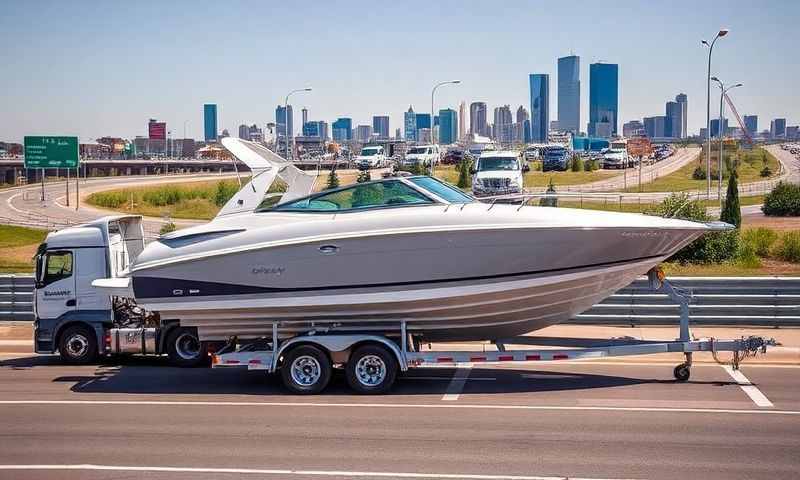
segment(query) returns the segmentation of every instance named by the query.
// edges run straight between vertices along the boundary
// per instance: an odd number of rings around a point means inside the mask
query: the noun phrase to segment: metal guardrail
[[[800,326],[800,277],[674,277],[669,279],[673,285],[691,292],[690,317],[693,325],[739,325],[776,327]],[[634,282],[585,312],[564,323],[569,324],[641,326],[646,325],[677,325],[680,317],[679,306],[671,301],[666,294],[652,293],[645,278]],[[33,320],[33,277],[29,275],[0,275],[0,321],[24,321]]]

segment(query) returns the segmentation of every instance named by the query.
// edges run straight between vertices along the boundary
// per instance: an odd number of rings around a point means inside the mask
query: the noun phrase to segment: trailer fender
[[[306,335],[293,338],[283,343],[278,350],[277,354],[273,358],[272,371],[277,371],[278,361],[287,350],[298,344],[311,344],[319,346],[332,353],[345,351],[357,344],[373,342],[385,345],[395,356],[402,372],[408,369],[406,360],[400,349],[396,344],[385,337],[374,335]]]

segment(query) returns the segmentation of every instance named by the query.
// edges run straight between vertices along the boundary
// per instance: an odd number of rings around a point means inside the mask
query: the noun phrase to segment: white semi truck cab
[[[78,364],[92,363],[101,355],[124,354],[168,354],[173,363],[180,366],[195,366],[203,364],[208,358],[208,346],[199,342],[196,330],[180,326],[178,319],[161,319],[158,314],[145,311],[130,300],[109,296],[91,285],[94,280],[124,276],[125,271],[145,247],[141,216],[109,216],[81,225],[50,233],[39,247],[35,258],[36,268],[34,299],[34,344],[36,353],[59,353],[65,363]]]

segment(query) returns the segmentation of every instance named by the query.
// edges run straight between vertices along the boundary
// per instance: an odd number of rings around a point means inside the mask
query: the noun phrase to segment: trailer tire
[[[67,328],[60,336],[59,341],[59,354],[64,363],[75,365],[83,365],[92,363],[98,358],[98,345],[95,331],[87,326],[83,325],[75,325]]]
[[[346,365],[346,376],[349,386],[359,394],[382,394],[388,392],[394,384],[398,369],[398,363],[393,353],[383,346],[374,344],[358,347],[351,355]]]
[[[679,382],[687,382],[690,378],[690,368],[687,364],[683,363],[675,367],[673,372],[675,379]]]
[[[291,349],[284,357],[282,367],[280,371],[283,382],[287,389],[296,394],[303,394],[308,395],[320,393],[328,384],[332,375],[332,364],[327,355],[320,349],[311,345],[301,345]]]
[[[200,342],[199,337],[195,328],[181,327],[176,327],[169,332],[166,343],[166,350],[172,365],[184,368],[190,368],[204,366],[208,364],[209,358],[206,352],[206,346],[204,342]]]

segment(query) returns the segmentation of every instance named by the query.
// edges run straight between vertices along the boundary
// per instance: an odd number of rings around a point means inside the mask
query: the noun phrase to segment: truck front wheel
[[[94,331],[88,327],[83,325],[76,325],[67,328],[60,337],[59,344],[59,353],[62,360],[67,364],[80,365],[90,364],[95,361],[98,355],[98,348],[96,335]]]
[[[166,348],[171,363],[177,366],[186,368],[204,366],[209,360],[204,343],[200,341],[196,329],[184,327],[177,327],[170,331],[167,339]]]

